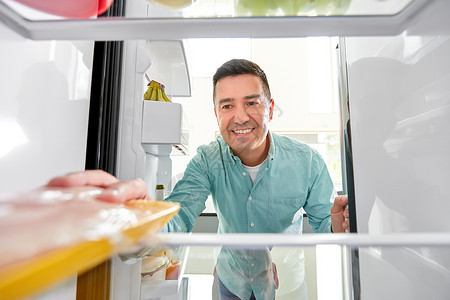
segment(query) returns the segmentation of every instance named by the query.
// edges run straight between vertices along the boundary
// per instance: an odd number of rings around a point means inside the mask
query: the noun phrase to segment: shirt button
[[[250,224],[251,227],[254,227],[254,223],[252,221]]]
[[[256,265],[253,263],[251,263],[251,267],[254,267]]]
[[[253,278],[251,278],[250,281],[253,282]]]
[[[252,199],[252,197],[250,195],[248,199],[250,202]]]
[[[242,176],[246,176],[246,172],[241,173],[244,175]]]

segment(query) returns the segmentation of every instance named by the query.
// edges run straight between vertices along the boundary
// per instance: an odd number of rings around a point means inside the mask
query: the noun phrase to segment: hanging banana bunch
[[[167,102],[172,102],[167,96],[165,93],[165,86],[153,80],[148,84],[148,88],[144,95],[144,100],[158,101]]]

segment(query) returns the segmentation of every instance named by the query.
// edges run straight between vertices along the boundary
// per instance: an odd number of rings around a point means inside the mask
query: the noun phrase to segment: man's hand
[[[148,193],[146,185],[143,180],[138,178],[126,181],[121,181],[112,175],[102,170],[88,170],[81,172],[71,173],[63,176],[57,177],[49,181],[46,187],[50,187],[54,188],[57,187],[64,188],[85,186],[89,186],[102,188],[102,191],[96,198],[103,201],[117,203],[124,203],[128,200],[134,199],[143,200],[153,200]]]
[[[340,233],[345,232],[345,230],[349,228],[349,223],[348,218],[349,214],[348,209],[346,209],[347,204],[348,206],[348,199],[347,195],[336,196],[333,206],[331,208],[332,233]]]

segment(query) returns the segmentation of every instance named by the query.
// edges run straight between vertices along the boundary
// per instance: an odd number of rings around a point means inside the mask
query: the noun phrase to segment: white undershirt
[[[247,166],[243,164],[244,169],[248,172],[250,178],[252,183],[253,184],[255,180],[260,167],[262,163],[256,166]]]

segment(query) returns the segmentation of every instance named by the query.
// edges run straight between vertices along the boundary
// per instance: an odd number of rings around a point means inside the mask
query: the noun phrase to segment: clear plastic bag
[[[0,196],[0,294],[13,297],[19,293],[24,293],[23,288],[18,288],[23,282],[32,287],[27,280],[33,280],[34,276],[40,276],[40,288],[78,272],[83,271],[117,253],[135,251],[143,239],[147,245],[153,234],[163,227],[179,209],[179,204],[159,201],[132,200],[123,205],[96,200],[95,196],[101,193],[102,189],[87,187],[75,188],[44,188],[21,194]]]

